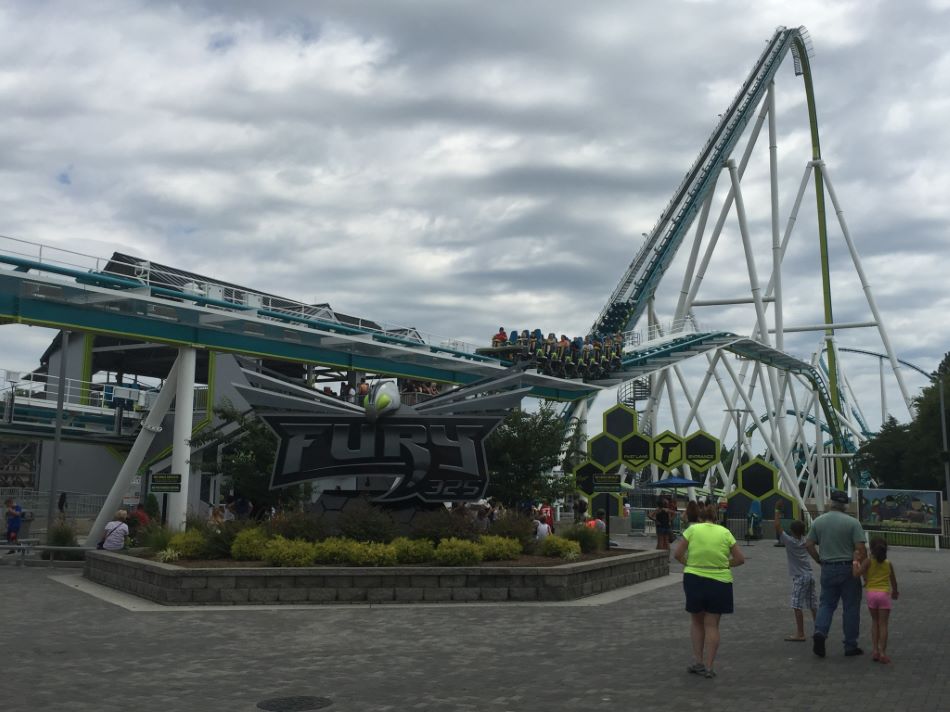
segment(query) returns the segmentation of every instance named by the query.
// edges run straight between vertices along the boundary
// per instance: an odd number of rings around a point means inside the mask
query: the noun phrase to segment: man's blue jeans
[[[815,624],[815,633],[827,639],[833,615],[837,607],[839,598],[842,602],[843,616],[844,646],[846,651],[858,647],[858,640],[860,624],[860,610],[862,595],[861,579],[852,575],[851,561],[840,563],[826,563],[821,565],[821,587],[819,607]]]

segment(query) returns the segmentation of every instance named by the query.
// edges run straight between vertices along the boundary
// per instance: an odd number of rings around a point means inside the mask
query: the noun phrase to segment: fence
[[[41,519],[45,521],[49,502],[49,492],[40,491],[31,489],[6,487],[8,488],[0,488],[0,502],[12,496],[25,512],[33,512],[34,520]],[[96,517],[104,505],[107,495],[80,493],[66,491],[67,498],[65,515],[69,518],[79,518]],[[55,497],[58,502],[59,493]]]

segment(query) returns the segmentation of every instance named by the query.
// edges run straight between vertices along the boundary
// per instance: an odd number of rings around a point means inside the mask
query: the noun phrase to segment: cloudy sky
[[[79,3],[24,0],[0,6],[0,234],[104,257],[116,249],[303,301],[330,302],[337,310],[467,341],[486,341],[498,326],[585,333],[777,25],[807,26],[814,43],[813,68],[824,156],[898,355],[931,370],[945,353],[948,300],[944,270],[950,215],[950,2],[825,1],[601,2],[294,1],[165,2],[89,0]],[[809,154],[802,86],[788,62],[777,78],[783,226]],[[788,324],[813,324],[821,319],[814,228],[804,215],[794,235],[784,273]],[[767,140],[762,140],[743,184],[761,278],[768,278]],[[733,220],[700,298],[741,296],[749,286]],[[836,321],[870,318],[844,244],[832,242]],[[52,335],[43,329],[6,326],[0,368],[31,369]],[[748,312],[698,310],[701,323],[749,333]],[[880,351],[880,339],[868,329],[840,333],[842,344]],[[857,359],[855,384],[876,394],[877,361]],[[788,339],[787,349],[806,358],[817,342],[815,333]],[[660,318],[672,316],[670,298],[659,298]],[[678,290],[674,264],[662,289]],[[913,391],[925,380],[908,377]]]

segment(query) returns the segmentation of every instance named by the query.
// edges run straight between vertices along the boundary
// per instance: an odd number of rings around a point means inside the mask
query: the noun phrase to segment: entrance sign
[[[699,431],[688,436],[685,440],[685,462],[693,472],[704,472],[720,461],[721,441],[704,431]]]
[[[369,424],[363,416],[317,415],[261,415],[262,419],[281,439],[270,487],[277,488],[328,478],[377,475],[392,476],[394,485],[377,501],[391,502],[415,498],[428,502],[483,499],[488,485],[488,475],[483,442],[500,421],[498,416],[421,418],[417,416],[394,416]]]
[[[271,488],[280,488],[317,480],[363,477],[381,480],[386,490],[373,500],[386,503],[416,500],[428,503],[481,500],[485,495],[489,481],[484,445],[489,435],[532,388],[521,386],[522,371],[515,371],[442,394],[415,406],[403,404],[395,381],[382,381],[373,385],[360,407],[322,396],[310,390],[246,371],[249,381],[263,387],[234,385],[264,423],[278,436],[278,447],[271,479]]]
[[[687,463],[694,472],[704,472],[721,461],[721,441],[704,431],[697,431],[684,438],[668,430],[653,438],[638,431],[637,412],[621,403],[605,411],[603,416],[604,432],[593,436],[587,440],[587,458],[574,468],[575,488],[587,496],[602,492],[617,493],[633,487],[623,484],[624,477],[617,471],[621,465],[631,471],[639,471],[652,462],[666,472]]]

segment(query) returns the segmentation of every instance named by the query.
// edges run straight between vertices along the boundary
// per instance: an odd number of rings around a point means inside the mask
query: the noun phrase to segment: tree
[[[898,488],[909,488],[905,472],[905,459],[910,443],[910,426],[899,424],[893,417],[889,417],[877,434],[861,446],[853,461],[855,472],[867,471],[873,479],[883,486]]]
[[[544,403],[536,414],[517,409],[508,415],[504,422],[492,433],[486,445],[486,453],[490,475],[489,495],[501,500],[506,506],[513,507],[525,502],[539,499],[552,501],[564,497],[571,489],[573,477],[571,473],[554,474],[550,473],[559,463],[565,441],[564,422],[551,404]]]
[[[943,377],[944,396],[945,402],[950,402],[950,353],[947,353],[932,376],[933,380],[914,400],[917,415],[909,425],[899,425],[894,418],[889,418],[880,431],[861,447],[855,458],[857,469],[866,469],[879,484],[886,487],[908,489],[939,490],[944,488],[942,429],[939,405],[940,399],[938,378]]]
[[[280,503],[284,505],[298,501],[304,494],[302,486],[275,490],[270,489],[270,480],[277,449],[277,438],[271,430],[251,413],[241,413],[227,400],[213,410],[221,424],[217,429],[198,434],[192,442],[192,446],[216,443],[221,449],[221,459],[206,463],[205,470],[211,473],[224,475],[226,486],[250,500],[256,510]],[[221,430],[232,430],[227,427],[233,424],[237,426],[229,435],[222,436]]]

